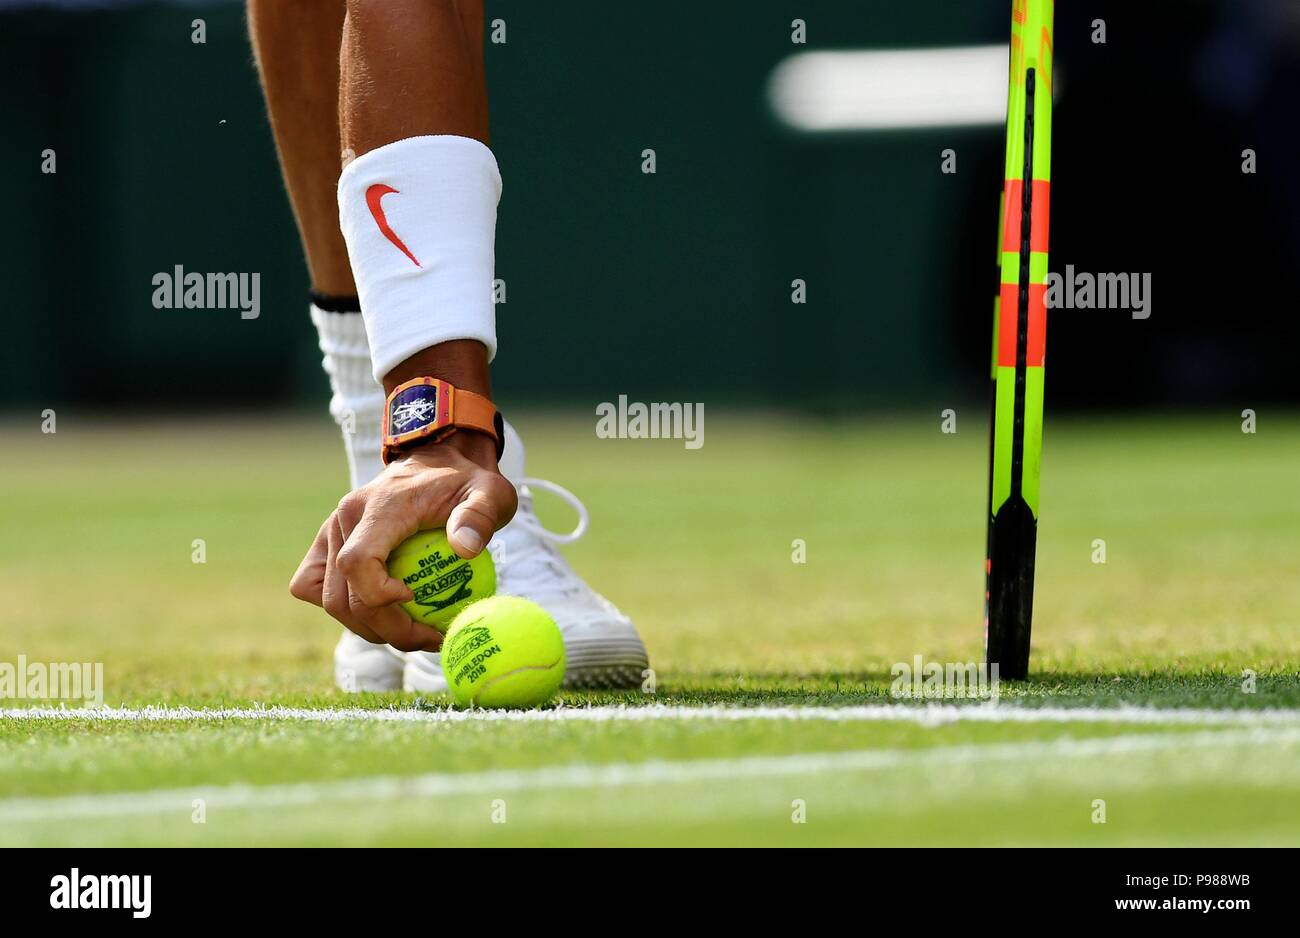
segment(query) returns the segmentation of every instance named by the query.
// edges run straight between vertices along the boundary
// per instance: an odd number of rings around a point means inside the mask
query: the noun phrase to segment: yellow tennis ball
[[[441,664],[456,705],[495,708],[529,708],[545,703],[555,694],[564,678],[566,659],[562,635],[553,618],[540,606],[529,600],[512,596],[496,596],[475,603],[463,611],[452,624],[441,650]]]
[[[390,553],[387,563],[389,574],[404,583],[414,594],[414,599],[400,605],[415,620],[445,633],[453,619],[472,602],[494,595],[496,587],[495,566],[487,549],[469,561],[459,557],[450,546],[445,529],[434,529],[419,532],[406,540]]]

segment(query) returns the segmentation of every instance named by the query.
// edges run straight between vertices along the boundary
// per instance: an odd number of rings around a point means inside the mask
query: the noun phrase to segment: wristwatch
[[[502,456],[504,444],[504,429],[501,415],[492,402],[482,395],[456,387],[443,380],[431,377],[419,377],[401,384],[388,396],[385,413],[382,457],[385,464],[400,456],[403,450],[425,442],[443,440],[459,430],[467,430],[486,434],[495,441],[498,461]]]

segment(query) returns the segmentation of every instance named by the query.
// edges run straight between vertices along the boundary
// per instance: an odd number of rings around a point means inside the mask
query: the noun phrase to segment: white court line
[[[1300,744],[1300,728],[1259,728],[1080,739],[944,747],[916,750],[870,750],[704,760],[572,765],[519,770],[372,777],[323,782],[165,789],[136,792],[7,799],[0,801],[0,824],[172,813],[189,814],[194,799],[203,799],[207,809],[263,809],[313,805],[330,802],[427,799],[472,794],[494,797],[507,793],[562,789],[574,790],[748,779],[1003,762],[1030,764],[1045,758],[1098,758],[1167,751],[1254,746],[1272,747]]]
[[[998,703],[968,704],[934,703],[922,705],[894,703],[837,707],[823,706],[693,706],[671,705],[564,707],[548,710],[493,710],[321,708],[264,707],[195,709],[184,707],[104,708],[66,708],[44,707],[0,709],[0,721],[34,722],[49,721],[218,723],[246,721],[462,723],[469,722],[572,722],[705,721],[736,722],[752,721],[901,722],[933,727],[965,722],[992,723],[1056,723],[1221,726],[1261,726],[1300,725],[1300,709],[1255,709],[1161,708],[1127,705],[1111,707],[1027,707]]]

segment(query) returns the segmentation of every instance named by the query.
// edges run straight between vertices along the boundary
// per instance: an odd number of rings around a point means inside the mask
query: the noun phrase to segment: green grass
[[[576,490],[592,511],[592,532],[568,552],[574,565],[636,620],[651,651],[657,694],[564,694],[564,702],[822,706],[886,702],[894,662],[979,660],[986,458],[983,414],[961,414],[958,435],[941,435],[937,415],[792,428],[751,415],[711,416],[700,451],[669,441],[599,441],[588,418],[523,417],[530,471]],[[32,423],[0,425],[0,483],[9,494],[0,522],[0,661],[103,661],[107,704],[406,706],[421,702],[400,694],[347,698],[330,685],[330,653],[338,631],[323,614],[288,597],[286,581],[342,485],[341,448],[330,426],[286,420],[214,423],[191,429],[61,415],[59,434],[44,437]],[[512,792],[507,825],[489,822],[490,791],[425,799],[211,810],[207,825],[192,825],[188,798],[171,815],[0,823],[0,843],[1295,843],[1300,824],[1286,808],[1300,796],[1300,747],[1288,740],[1232,742],[1214,747],[943,767],[918,759],[883,768],[813,772],[771,779]],[[1300,707],[1300,500],[1296,496],[1300,417],[1270,414],[1253,436],[1230,414],[1050,422],[1046,434],[1032,681],[1002,687],[1002,699],[1027,706]],[[104,723],[0,720],[0,818],[8,799],[446,773],[856,751],[939,752],[951,747],[1194,731],[1160,726],[715,722],[497,724]],[[790,824],[792,799],[808,801],[808,824]],[[1092,799],[1107,799],[1108,824],[1090,823]],[[543,518],[563,528],[564,508],[542,503]],[[207,563],[192,563],[193,540],[206,542]],[[1093,563],[1094,539],[1105,539],[1107,563]],[[1258,674],[1256,694],[1241,691],[1245,670]],[[795,540],[805,543],[807,563],[791,563]]]
[[[1260,759],[1257,745],[1128,754],[1100,758],[1006,759],[938,769],[919,763],[879,769],[774,777],[743,783],[706,782],[519,791],[492,786],[443,797],[324,802],[268,809],[223,808],[218,787],[253,780],[267,786],[305,780],[329,782],[383,774],[454,773],[563,764],[637,763],[870,750],[932,752],[950,747],[1050,741],[1060,733],[1052,726],[962,726],[934,729],[888,724],[662,724],[602,730],[575,724],[512,726],[477,724],[440,728],[385,725],[191,727],[179,724],[97,730],[75,729],[0,771],[0,789],[101,791],[178,789],[146,816],[2,824],[0,843],[330,843],[473,844],[764,843],[917,844],[1005,843],[1082,844],[1294,843],[1300,826],[1291,807],[1300,777],[1300,748],[1294,740]],[[1082,727],[1071,732],[1074,740],[1115,738],[1117,729]],[[194,797],[210,800],[206,825],[191,819]],[[1092,801],[1107,800],[1108,824],[1091,823]],[[795,798],[807,805],[807,825],[790,823]],[[506,801],[507,824],[491,823],[495,800]]]

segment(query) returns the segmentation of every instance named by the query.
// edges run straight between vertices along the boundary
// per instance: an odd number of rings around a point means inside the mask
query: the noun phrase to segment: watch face
[[[429,428],[445,425],[450,417],[448,403],[443,398],[437,385],[421,383],[396,391],[389,408],[388,433],[389,438],[405,437]]]

